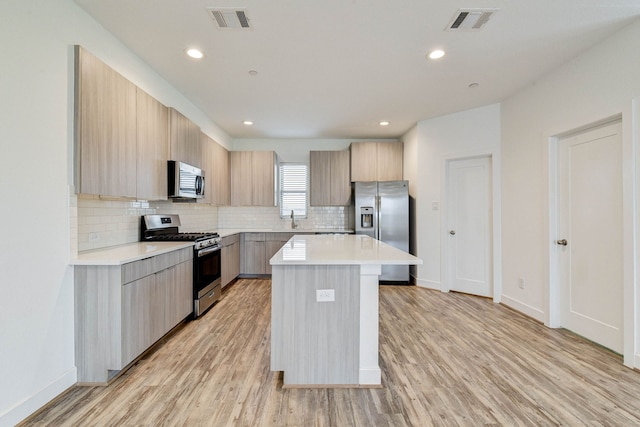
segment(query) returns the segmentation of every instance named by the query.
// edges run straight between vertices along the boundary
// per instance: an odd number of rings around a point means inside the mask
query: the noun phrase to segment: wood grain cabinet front
[[[350,158],[350,151],[310,151],[310,206],[346,206],[351,204]]]
[[[135,198],[143,200],[167,200],[167,161],[169,157],[169,109],[81,47],[76,45],[75,60],[75,131],[76,171],[75,182],[78,193]]]
[[[190,247],[122,265],[108,266],[75,266],[75,312],[76,364],[78,371],[78,382],[82,384],[106,383],[174,327],[193,312],[192,278],[193,270],[192,265],[193,249]]]
[[[242,234],[241,241],[241,269],[240,274],[244,277],[266,277],[272,273],[272,269],[270,263],[271,258],[282,248],[287,241],[296,234],[310,234],[307,232],[271,232],[259,233],[249,232]]]
[[[355,142],[350,145],[351,157],[351,182],[390,181],[403,180],[403,142]]]
[[[81,47],[77,46],[75,58],[75,131],[77,167],[76,183],[79,193],[128,197],[136,197],[136,86]]]
[[[275,152],[271,151],[230,151],[230,158],[231,192],[231,206],[276,206],[275,179],[277,162]]]
[[[169,108],[169,134],[170,160],[180,161],[202,169],[202,161],[201,163],[202,151],[201,132],[198,126],[174,108]]]
[[[137,185],[136,198],[146,200],[167,200],[167,162],[169,158],[169,137],[168,133],[169,109],[154,98],[138,88],[137,93],[137,168],[136,181]]]
[[[238,277],[240,273],[240,238],[239,234],[232,235],[222,238],[221,271],[221,277],[222,287],[225,287]]]
[[[205,195],[203,199],[197,201],[219,206],[228,206],[230,203],[230,184],[229,161],[229,152],[223,147],[205,134],[201,132],[202,148],[202,169],[205,175]]]

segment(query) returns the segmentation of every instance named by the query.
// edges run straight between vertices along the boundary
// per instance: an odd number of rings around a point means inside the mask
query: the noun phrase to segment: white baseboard
[[[62,393],[77,382],[77,369],[74,367],[66,372],[60,377],[33,395],[16,404],[0,415],[0,427],[5,427],[14,426],[32,414]]]
[[[501,303],[511,308],[537,320],[544,323],[545,313],[541,310],[537,308],[533,307],[515,299],[510,297],[503,294],[501,297]]]
[[[378,368],[359,368],[359,385],[381,385],[381,370]]]
[[[437,290],[441,290],[441,283],[436,281],[427,280],[421,279],[414,277],[415,282],[417,286],[429,289]]]

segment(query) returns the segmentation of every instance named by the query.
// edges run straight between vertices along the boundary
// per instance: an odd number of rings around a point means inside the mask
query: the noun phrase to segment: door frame
[[[502,294],[502,267],[501,244],[501,211],[500,156],[499,150],[490,149],[486,150],[481,149],[447,154],[441,157],[441,187],[440,191],[441,203],[440,230],[440,250],[441,292],[450,292],[449,263],[448,257],[449,251],[449,245],[447,221],[448,179],[449,164],[453,161],[484,157],[489,157],[491,169],[492,214],[491,223],[491,252],[492,259],[491,264],[492,272],[491,277],[493,294],[492,299],[494,303],[500,303]]]
[[[558,197],[558,147],[560,140],[575,134],[584,132],[596,127],[621,120],[622,132],[622,178],[623,217],[622,221],[623,247],[623,365],[633,368],[640,366],[640,355],[636,355],[638,342],[636,321],[638,316],[638,285],[637,281],[639,264],[636,259],[638,253],[637,244],[639,235],[637,214],[638,210],[637,184],[637,175],[638,161],[637,157],[638,135],[636,123],[638,122],[636,102],[634,101],[621,111],[560,132],[547,133],[545,149],[547,160],[548,192],[547,243],[544,247],[547,253],[548,265],[548,285],[545,289],[545,325],[552,328],[560,328],[560,302],[559,251],[555,241],[558,237],[557,231],[559,222]]]

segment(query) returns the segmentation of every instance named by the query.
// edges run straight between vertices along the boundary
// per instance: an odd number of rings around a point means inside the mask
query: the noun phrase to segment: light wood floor
[[[151,426],[330,426],[531,425],[640,425],[640,374],[622,366],[621,357],[563,330],[552,330],[489,300],[456,293],[446,294],[414,287],[386,286],[380,288],[380,363],[383,375],[383,389],[282,389],[281,374],[269,372],[270,326],[270,280],[240,280],[225,292],[223,299],[199,320],[187,324],[108,387],[75,387],[23,424],[31,426]]]

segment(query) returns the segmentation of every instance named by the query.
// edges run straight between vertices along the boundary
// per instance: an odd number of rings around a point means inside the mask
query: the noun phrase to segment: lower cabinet
[[[76,361],[79,383],[106,383],[159,339],[193,312],[193,273],[193,249],[190,247],[123,265],[107,266],[75,266],[75,315]]]
[[[265,256],[265,233],[243,233],[241,239],[241,251],[242,255],[241,260],[241,274],[249,276],[263,275],[266,274]]]
[[[221,277],[222,287],[224,287],[230,283],[240,275],[240,237],[239,233],[234,235],[228,236],[222,238],[221,270]]]
[[[241,244],[241,274],[244,276],[259,276],[270,275],[272,272],[269,261],[288,240],[296,234],[307,234],[309,233],[277,232],[251,233],[242,233]]]

